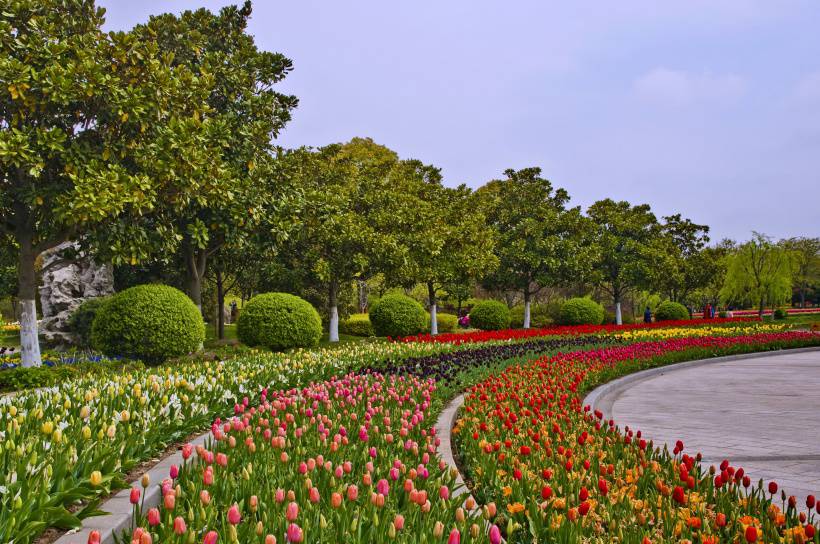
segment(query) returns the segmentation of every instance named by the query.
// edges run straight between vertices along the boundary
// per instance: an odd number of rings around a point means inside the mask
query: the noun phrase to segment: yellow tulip
[[[99,486],[102,482],[102,476],[100,471],[93,471],[90,476],[90,481],[93,486]]]

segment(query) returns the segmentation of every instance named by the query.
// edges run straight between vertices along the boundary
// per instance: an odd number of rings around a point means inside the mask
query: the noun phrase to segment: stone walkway
[[[622,428],[627,425],[632,429],[641,430],[646,438],[672,445],[680,438],[689,454],[699,451],[703,454],[705,467],[729,459],[733,466],[742,466],[753,480],[776,481],[787,494],[797,496],[799,506],[804,507],[807,494],[820,495],[820,350],[797,353],[787,353],[669,369],[603,393],[595,404]]]

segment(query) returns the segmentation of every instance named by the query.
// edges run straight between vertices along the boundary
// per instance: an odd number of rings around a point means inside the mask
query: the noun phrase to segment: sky
[[[710,225],[713,242],[725,237],[744,240],[755,230],[775,237],[820,236],[820,53],[820,4],[815,0],[714,0],[583,2],[528,0],[304,1],[256,0],[249,30],[260,48],[285,54],[293,61],[294,70],[278,88],[301,102],[276,143],[285,147],[318,146],[366,135],[408,157],[441,167],[446,184],[476,187],[501,176],[505,169],[539,166],[554,185],[569,190],[573,205],[587,206],[602,197],[649,204],[659,217],[679,212],[693,221]],[[125,30],[155,14],[204,7],[214,10],[234,2],[210,0],[97,0],[107,11],[106,29]]]

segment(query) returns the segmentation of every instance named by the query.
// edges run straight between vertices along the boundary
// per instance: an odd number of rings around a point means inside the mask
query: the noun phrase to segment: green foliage
[[[686,320],[690,318],[689,313],[686,307],[679,303],[670,301],[663,301],[657,308],[655,312],[655,321],[665,321]]]
[[[604,310],[601,305],[589,298],[572,298],[566,301],[561,308],[560,317],[560,323],[563,325],[582,325],[586,324],[593,325],[600,325],[604,320]]]
[[[246,303],[239,317],[237,325],[237,337],[243,343],[250,346],[262,346],[278,351],[298,347],[312,347],[317,345],[322,335],[322,327],[320,315],[310,303],[295,295],[284,293],[266,293],[254,297]]]
[[[375,336],[375,334],[368,314],[364,313],[357,313],[355,314],[351,314],[347,319],[340,320],[339,327],[339,333],[356,336],[367,337]]]
[[[119,356],[151,363],[159,362],[198,350],[205,340],[205,326],[199,310],[187,296],[175,288],[162,285],[142,285],[127,289],[114,295],[98,310],[92,326],[91,339],[93,347],[109,356]]]
[[[117,361],[106,360],[101,361],[70,363],[59,363],[54,366],[20,367],[0,371],[0,393],[20,390],[54,386],[74,378],[90,375],[104,375],[110,372],[129,372],[143,368],[142,363],[129,361]],[[82,359],[82,354],[77,356]]]
[[[555,304],[550,304],[532,303],[530,309],[531,327],[536,328],[543,328],[552,325],[555,321]],[[510,310],[511,318],[510,326],[513,328],[522,328],[524,320],[524,305],[516,305]],[[560,302],[557,309],[560,311]]]
[[[397,337],[418,334],[424,330],[427,320],[426,312],[420,303],[405,295],[391,294],[383,297],[371,308],[370,319],[376,336],[384,336]]]
[[[510,327],[511,317],[509,308],[502,302],[491,300],[483,300],[474,306],[470,312],[470,326],[484,330],[502,330]]]
[[[70,316],[68,325],[71,332],[75,335],[77,343],[80,347],[88,348],[91,347],[91,334],[93,322],[97,314],[104,305],[109,299],[109,297],[99,297],[86,300],[79,305]]]
[[[788,317],[788,313],[785,309],[781,308],[776,308],[778,309],[775,309],[773,314],[773,318],[777,320],[782,320],[787,318]]]
[[[729,258],[728,268],[720,298],[725,302],[742,302],[752,301],[761,313],[767,304],[773,306],[790,300],[795,263],[793,252],[775,244],[765,235],[755,233],[754,238],[740,246]]]
[[[450,333],[456,330],[458,323],[458,317],[452,314],[437,312],[437,324],[439,333]],[[430,314],[427,314],[427,329],[430,330]]]

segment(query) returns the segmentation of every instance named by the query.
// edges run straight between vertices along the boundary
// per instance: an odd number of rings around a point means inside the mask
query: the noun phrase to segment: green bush
[[[781,308],[777,308],[776,310],[775,308],[773,315],[774,319],[780,320],[785,319],[788,315],[787,311],[785,309]]]
[[[199,310],[187,296],[173,287],[162,285],[141,285],[132,287],[114,295],[98,310],[92,326],[91,341],[94,348],[109,356],[120,356],[152,363],[193,352],[201,347],[205,338],[205,326]]]
[[[379,336],[401,337],[420,333],[424,330],[427,324],[426,312],[421,304],[412,298],[399,294],[390,294],[381,298],[370,310],[370,318],[375,334]]]
[[[437,312],[437,324],[439,333],[450,333],[455,331],[458,323],[458,317],[452,314]],[[427,313],[427,323],[426,327],[428,331],[431,329],[431,317],[429,313]]]
[[[551,314],[552,310],[549,304],[531,304],[531,322],[530,324],[532,328],[543,328],[553,324],[554,320]],[[524,305],[515,305],[510,311],[511,319],[510,326],[513,328],[522,328],[524,321]]]
[[[690,318],[689,313],[686,307],[679,303],[670,301],[664,301],[656,308],[655,315],[655,321],[664,321],[687,320]]]
[[[490,300],[483,300],[475,305],[470,312],[469,316],[471,326],[483,330],[500,330],[509,328],[511,320],[510,311],[506,305],[498,301]]]
[[[68,325],[71,332],[75,335],[77,343],[80,347],[88,348],[91,347],[91,332],[94,319],[97,314],[110,297],[99,297],[85,300],[74,310],[69,319]]]
[[[560,323],[563,325],[600,325],[604,320],[605,314],[602,306],[589,298],[573,298],[566,301],[561,308],[560,317]]]
[[[237,337],[243,343],[249,346],[263,346],[273,350],[279,351],[297,347],[312,347],[318,345],[322,335],[322,326],[321,319],[317,311],[310,303],[295,295],[284,293],[265,293],[254,297],[245,304],[237,323]]]
[[[367,337],[374,336],[373,328],[368,314],[364,313],[358,313],[356,314],[352,314],[347,318],[343,320],[340,320],[339,329],[340,333],[356,336]]]
[[[616,316],[614,312],[605,311],[604,324],[616,324]],[[622,324],[632,324],[636,322],[636,321],[631,314],[622,311]],[[639,322],[642,322],[642,315]]]
[[[725,311],[722,311],[718,312],[718,317],[721,318],[726,318],[728,317],[728,313]]]

